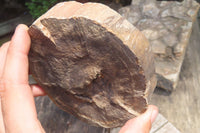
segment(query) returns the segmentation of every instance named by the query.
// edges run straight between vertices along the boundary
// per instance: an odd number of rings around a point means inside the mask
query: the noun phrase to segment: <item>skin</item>
[[[0,106],[1,110],[0,111],[0,133],[41,133],[45,132],[39,121],[37,117],[36,109],[34,101],[34,96],[40,96],[45,95],[45,93],[40,86],[36,85],[29,85],[28,78],[28,53],[31,45],[30,41],[30,37],[27,32],[28,28],[27,26],[20,24],[16,29],[11,41],[4,44],[0,47],[0,62],[1,60],[0,69],[0,101],[1,99]],[[121,128],[120,133],[149,133],[152,124],[156,117],[158,113],[158,108],[152,105],[149,105],[147,111],[143,114],[137,117],[130,120]]]

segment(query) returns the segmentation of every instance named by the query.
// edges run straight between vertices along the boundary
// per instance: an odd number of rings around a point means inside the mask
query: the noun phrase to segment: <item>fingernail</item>
[[[16,29],[28,30],[28,27],[27,26],[23,24],[19,24]]]
[[[155,120],[158,114],[158,110],[153,110],[151,114],[151,122],[152,124]]]
[[[14,34],[12,38],[13,39],[19,35],[19,34],[25,30],[28,30],[28,27],[27,26],[23,24],[19,24],[16,28]]]

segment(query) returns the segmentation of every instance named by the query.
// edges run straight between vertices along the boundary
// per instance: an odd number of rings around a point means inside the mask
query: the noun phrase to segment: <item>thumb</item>
[[[151,128],[151,126],[158,114],[158,108],[156,106],[150,105],[149,104],[147,111],[141,115],[128,121],[121,129],[119,133],[149,133],[149,132]]]

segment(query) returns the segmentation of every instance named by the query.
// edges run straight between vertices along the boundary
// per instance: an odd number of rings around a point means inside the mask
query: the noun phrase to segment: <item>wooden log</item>
[[[143,113],[146,109],[148,102],[149,96],[153,91],[156,85],[156,80],[154,70],[153,56],[147,40],[140,31],[123,18],[116,12],[105,5],[94,3],[89,3],[83,4],[76,2],[64,2],[56,5],[33,23],[29,30],[32,43],[29,55],[30,69],[35,79],[44,89],[53,102],[62,109],[94,125],[109,128],[121,126],[128,120]]]

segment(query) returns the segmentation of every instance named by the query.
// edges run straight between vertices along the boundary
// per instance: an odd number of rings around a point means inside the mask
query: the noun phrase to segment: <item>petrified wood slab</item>
[[[49,98],[45,96],[46,97],[39,97],[35,98],[36,108],[37,108],[38,118],[42,124],[43,127],[47,133],[119,133],[120,127],[119,128],[109,129],[104,129],[106,128],[92,126],[88,124],[65,112],[56,107],[49,99]],[[150,133],[180,133],[167,119],[160,114],[159,114],[156,119],[152,125],[152,127]],[[165,132],[162,131],[164,130]]]
[[[180,72],[184,57],[186,48],[189,40],[192,29],[193,22],[196,18],[199,8],[199,4],[194,0],[185,0],[181,2],[175,1],[168,1],[146,0],[133,0],[132,5],[119,9],[119,13],[123,16],[139,29],[146,36],[149,41],[151,46],[152,46],[152,50],[155,56],[155,66],[158,79],[158,86],[166,90],[171,91],[176,88],[179,77]]]
[[[69,114],[61,110],[54,105],[47,96],[43,96],[45,97],[39,97],[35,98],[36,108],[37,108],[38,118],[40,121],[46,133],[109,133],[109,129],[104,129],[106,128],[92,126],[78,119],[72,115]]]
[[[77,2],[64,2],[55,6],[33,23],[29,30],[32,42],[29,56],[30,62],[30,69],[35,79],[44,89],[54,103],[64,110],[92,124],[108,128],[120,126],[124,124],[127,120],[139,115],[145,111],[148,103],[149,96],[153,91],[156,85],[156,80],[154,70],[153,56],[147,40],[140,31],[123,18],[116,12],[106,6],[101,4],[91,3],[82,4]]]

